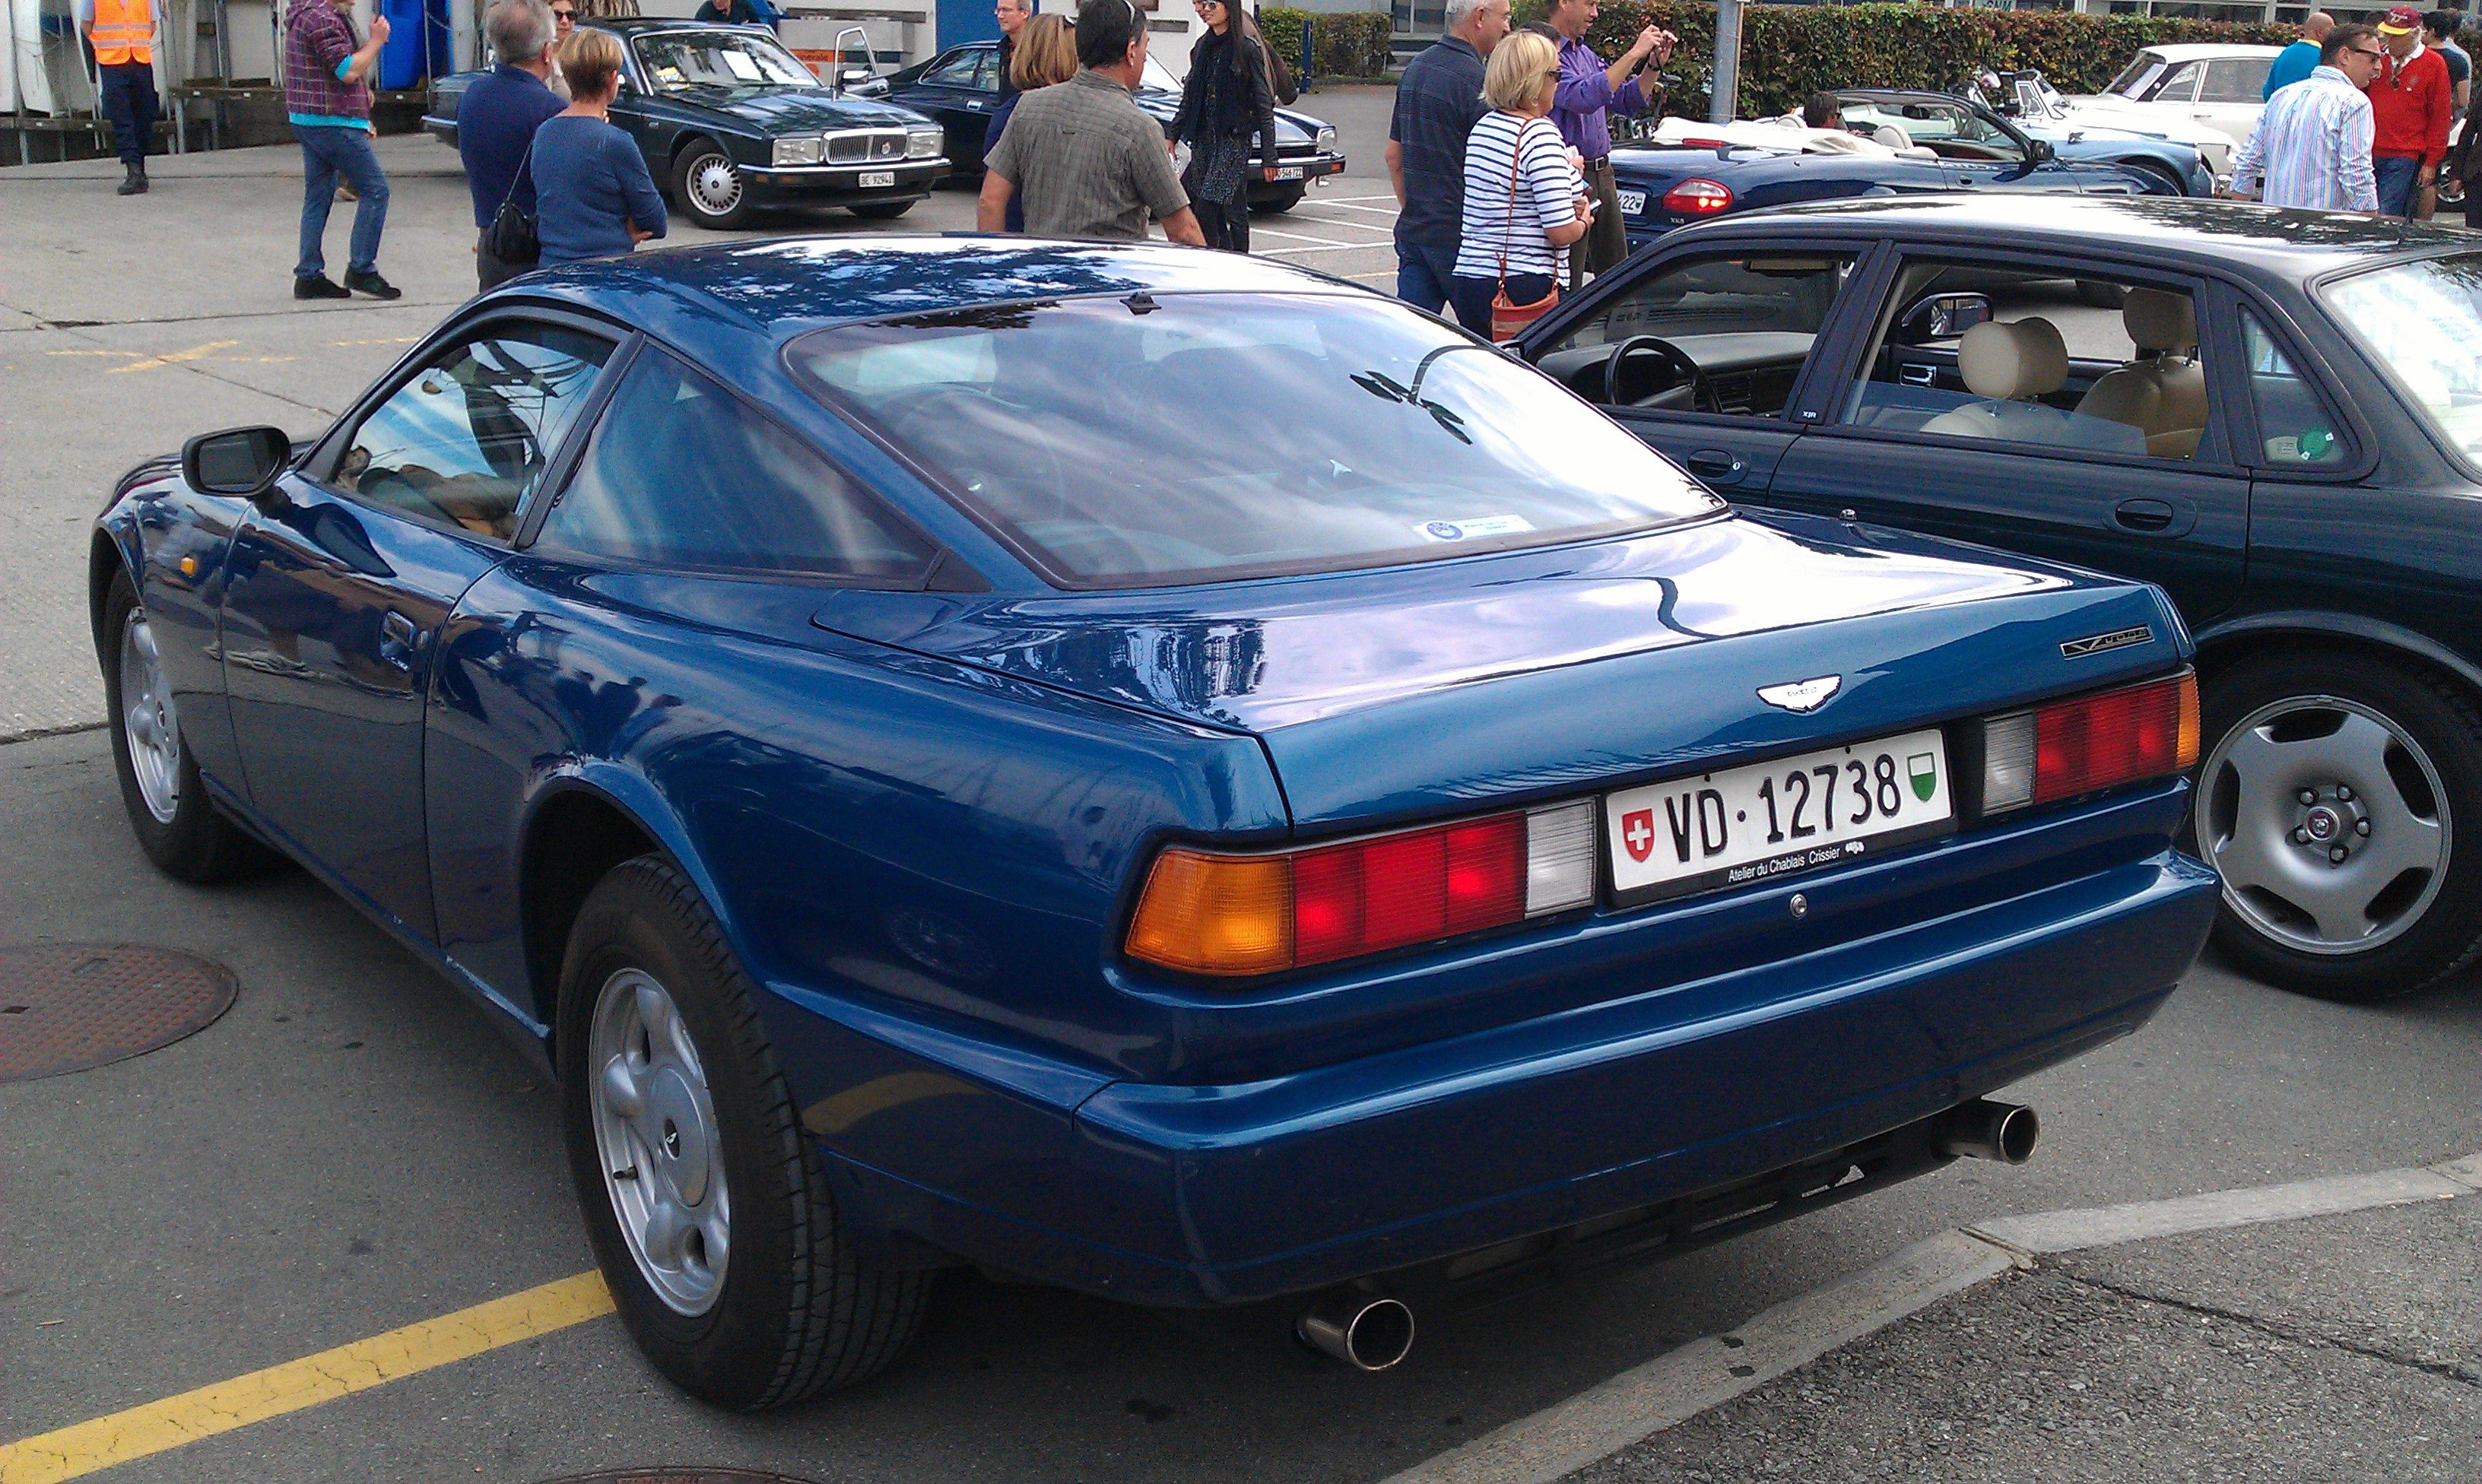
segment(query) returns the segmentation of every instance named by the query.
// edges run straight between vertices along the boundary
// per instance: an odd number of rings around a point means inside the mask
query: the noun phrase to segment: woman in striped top
[[[1529,31],[1507,36],[1491,53],[1482,96],[1492,107],[1472,128],[1466,144],[1461,243],[1449,293],[1457,320],[1475,334],[1491,335],[1492,304],[1504,280],[1509,302],[1528,305],[1549,295],[1562,270],[1565,247],[1585,236],[1593,216],[1581,172],[1548,116],[1558,74],[1558,50],[1549,40]]]

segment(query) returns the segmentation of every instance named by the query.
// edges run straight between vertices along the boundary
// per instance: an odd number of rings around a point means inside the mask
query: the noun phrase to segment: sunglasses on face
[[[2349,47],[2345,49],[2352,54],[2374,60],[2383,60],[2388,54],[2384,48],[2378,48]]]

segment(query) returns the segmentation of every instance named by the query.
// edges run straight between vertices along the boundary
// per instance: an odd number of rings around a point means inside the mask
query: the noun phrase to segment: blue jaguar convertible
[[[725,1407],[768,1407],[871,1374],[906,1344],[935,1270],[969,1263],[1132,1302],[1272,1321],[1365,1368],[1402,1357],[1415,1320],[1599,1263],[1664,1255],[1883,1187],[1965,1155],[2022,1159],[2033,1117],[1985,1095],[2144,1024],[2193,960],[2216,907],[2213,877],[2174,847],[2199,735],[2188,635],[2155,587],[1818,516],[1744,517],[1553,379],[1394,301],[1280,264],[1175,248],[960,239],[777,240],[535,273],[466,304],[312,439],[263,427],[207,434],[123,478],[92,531],[92,612],[128,818],[154,863],[201,882],[288,855],[375,920],[556,1071],[589,1237],[632,1336],[681,1387]]]

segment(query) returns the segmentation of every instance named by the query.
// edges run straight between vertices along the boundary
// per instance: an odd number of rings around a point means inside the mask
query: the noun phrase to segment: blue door
[[[252,806],[294,845],[418,940],[435,936],[423,794],[425,706],[437,634],[464,591],[505,558],[521,510],[613,345],[567,326],[506,322],[455,341],[364,412],[354,429],[283,481],[237,533],[222,619],[222,644],[237,750]]]
[[[942,0],[937,7],[936,46],[941,50],[978,40],[993,39],[999,37],[1000,31],[992,0]]]

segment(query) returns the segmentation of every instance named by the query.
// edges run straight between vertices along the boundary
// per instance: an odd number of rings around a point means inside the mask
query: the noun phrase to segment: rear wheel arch
[[[588,786],[563,788],[542,801],[528,821],[519,856],[519,905],[527,977],[535,1016],[541,1025],[556,1026],[563,963],[577,916],[596,885],[613,870],[631,859],[649,854],[669,855],[656,834],[608,794]]]
[[[2396,664],[2461,691],[2471,703],[2482,707],[2482,667],[2417,633],[2382,622],[2348,615],[2284,614],[2207,630],[2196,638],[2197,666],[2203,683],[2210,686],[2217,675],[2263,652],[2310,647],[2341,652],[2366,660]]]

